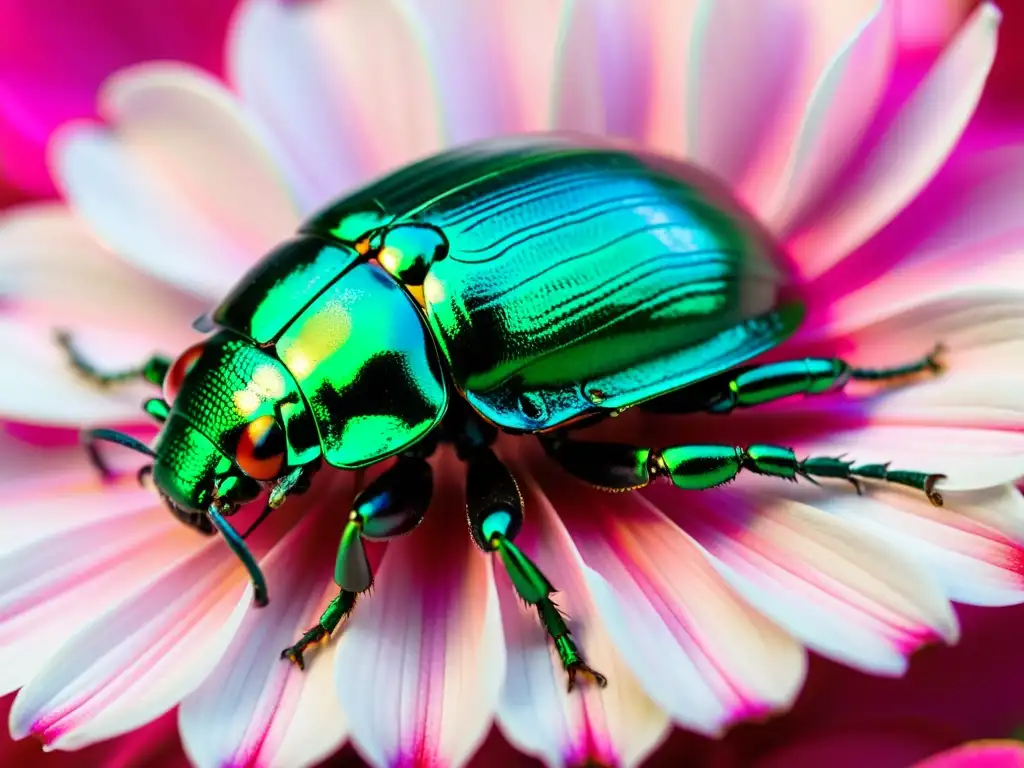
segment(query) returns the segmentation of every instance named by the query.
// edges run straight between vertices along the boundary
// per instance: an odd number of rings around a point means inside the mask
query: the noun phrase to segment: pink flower
[[[814,398],[721,417],[629,418],[622,428],[647,444],[676,444],[702,431],[722,441],[792,443],[803,456],[841,454],[944,473],[945,508],[931,507],[923,497],[873,486],[864,498],[831,484],[815,488],[749,479],[701,494],[654,487],[638,495],[606,495],[571,481],[538,459],[524,438],[499,444],[525,492],[529,522],[517,542],[556,585],[586,658],[613,682],[569,695],[535,617],[520,607],[507,579],[465,536],[457,463],[445,452],[436,459],[439,490],[426,523],[379,553],[374,592],[302,675],[278,659],[333,595],[331,560],[357,477],[330,475],[299,502],[286,504],[250,541],[273,588],[271,605],[255,611],[244,573],[223,545],[183,528],[129,476],[103,485],[76,447],[40,447],[10,436],[0,446],[0,689],[21,689],[10,713],[13,736],[35,735],[52,749],[74,749],[132,730],[175,708],[186,752],[196,765],[310,765],[349,740],[373,765],[460,765],[472,756],[494,721],[512,744],[550,764],[638,763],[656,747],[672,723],[706,734],[789,707],[804,681],[807,647],[868,673],[899,676],[919,646],[958,637],[950,601],[1005,606],[1024,597],[1022,499],[1013,485],[1024,469],[1023,384],[1015,367],[1024,308],[1016,246],[1024,146],[981,147],[965,132],[994,57],[999,13],[991,3],[978,8],[918,83],[906,79],[892,3],[761,2],[579,4],[560,17],[545,0],[487,5],[468,0],[274,2],[247,0],[235,17],[228,58],[234,93],[198,70],[170,63],[129,68],[106,82],[97,108],[105,123],[67,126],[51,147],[51,168],[65,203],[25,207],[6,214],[0,237],[5,312],[0,317],[0,414],[15,422],[56,427],[120,424],[152,437],[138,417],[139,388],[96,391],[74,377],[50,338],[53,327],[71,327],[90,357],[114,369],[158,349],[177,353],[194,339],[189,323],[311,210],[366,179],[446,146],[490,135],[556,126],[624,137],[702,164],[724,179],[785,245],[810,317],[802,333],[777,356],[835,355],[869,368],[908,362],[942,340],[949,348],[947,373],[905,389]]]

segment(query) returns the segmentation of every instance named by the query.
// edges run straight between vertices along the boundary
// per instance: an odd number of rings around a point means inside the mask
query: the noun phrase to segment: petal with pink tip
[[[697,544],[639,494],[607,494],[564,479],[553,478],[548,485],[548,494],[571,533],[590,574],[591,589],[612,639],[648,693],[682,726],[710,735],[720,735],[728,726],[745,719],[760,718],[790,705],[800,689],[807,666],[803,647],[744,600],[720,576]]]
[[[655,20],[644,3],[627,5],[610,0],[597,0],[593,2],[569,2],[563,17],[562,37],[558,57],[554,125],[561,129],[617,136],[638,140],[643,138],[651,105],[651,86],[654,80],[654,64],[650,24]]]
[[[525,468],[516,470],[527,511],[527,521],[515,543],[537,564],[559,592],[552,598],[568,619],[572,636],[588,664],[608,678],[608,687],[600,690],[584,677],[579,688],[568,694],[566,674],[534,610],[522,605],[499,560],[495,561],[509,666],[497,716],[502,733],[520,750],[537,756],[549,766],[582,765],[590,761],[607,765],[638,765],[657,747],[669,728],[668,718],[646,694],[618,650],[599,613],[601,594],[591,587],[608,588],[599,577],[587,569],[551,502]]]
[[[169,569],[153,572],[154,580],[137,590],[131,598],[97,615],[89,625],[69,637],[35,677],[19,692],[10,715],[11,735],[18,739],[34,734],[50,748],[72,749],[133,730],[171,709],[213,671],[230,644],[252,599],[243,568],[221,540],[209,540]],[[250,544],[259,554],[267,549],[262,529]]]
[[[1024,746],[1016,741],[1004,740],[970,742],[939,754],[915,764],[912,768],[1024,768]]]
[[[19,538],[5,521],[10,516],[45,514],[47,505],[22,503],[11,509],[6,502],[0,508],[0,520],[5,552],[0,558],[0,694],[12,691],[28,682],[71,635],[92,620],[97,613],[122,602],[154,575],[183,559],[198,542],[198,535],[188,531],[157,505],[151,492],[123,486],[119,489],[54,495],[54,500],[73,508],[78,518],[73,525],[67,520],[61,528],[45,518],[35,518],[45,532]]]
[[[651,69],[649,113],[644,143],[663,154],[679,156],[683,155],[687,146],[686,131],[686,105],[688,101],[687,85],[689,77],[691,41],[699,0],[680,0],[671,3],[655,2],[648,3],[647,13],[652,14],[650,25],[654,64]]]
[[[270,552],[261,565],[275,596],[265,609],[249,608],[230,651],[230,663],[222,664],[181,703],[179,722],[185,749],[196,766],[305,766],[317,763],[337,750],[346,737],[346,723],[335,693],[332,674],[337,640],[311,652],[310,663],[304,673],[282,658],[280,653],[316,622],[327,602],[338,593],[331,579],[334,555],[341,531],[338,509],[350,495],[350,476],[345,476],[328,491],[321,486],[314,491],[331,502],[306,511],[302,519]]]
[[[857,527],[809,505],[755,490],[684,493],[661,486],[648,489],[645,494],[714,556],[717,567],[731,585],[752,604],[814,650],[856,668],[878,674],[901,675],[907,667],[906,657],[920,646],[937,640],[954,641],[959,633],[956,617],[938,586],[921,567],[900,557],[900,550]]]
[[[360,600],[340,639],[335,664],[335,685],[341,704],[348,717],[351,737],[364,758],[374,766],[462,766],[470,759],[490,729],[506,662],[492,572],[486,557],[473,546],[465,527],[465,511],[461,496],[451,481],[458,473],[457,465],[443,455],[436,463],[434,499],[423,524],[407,536],[389,543],[369,597]]]
[[[986,519],[1015,515],[1018,528],[1023,498],[1013,485],[980,491],[943,493],[944,507],[935,507],[921,497],[882,488],[873,488],[867,497],[844,494],[822,494],[815,489],[785,490],[786,497],[802,499],[833,515],[845,519],[900,549],[904,556],[925,567],[951,600],[971,605],[1002,606],[1024,602],[1024,543],[987,523]]]
[[[36,195],[53,195],[53,187],[45,166],[45,146],[52,133],[65,121],[94,114],[96,89],[107,75],[139,61],[165,59],[191,62],[218,74],[221,68],[223,40],[236,0],[179,0],[170,14],[160,4],[140,3],[135,0],[105,0],[101,3],[69,3],[64,0],[37,0],[28,4],[17,0],[4,0],[0,5],[0,142],[5,177]]]
[[[786,94],[799,79],[800,63],[808,41],[805,15],[790,3],[773,0],[753,4],[742,0],[702,0],[696,18],[687,87],[687,156],[731,184],[738,185],[758,154],[767,126],[773,124]]]
[[[229,45],[229,70],[246,103],[273,129],[296,172],[298,194],[304,211],[319,207],[358,183],[440,149],[442,139],[442,118],[435,78],[421,36],[397,0],[324,0],[314,3],[283,3],[276,0],[247,0],[239,11]]]
[[[176,64],[147,64],[123,72],[108,81],[101,96],[101,108],[111,127],[73,125],[64,129],[53,143],[53,168],[71,206],[109,247],[150,273],[206,298],[219,299],[248,267],[274,245],[292,234],[299,220],[268,139],[225,87],[195,70]]]
[[[821,76],[806,107],[771,209],[762,212],[768,224],[777,231],[785,230],[789,222],[816,198],[836,171],[848,160],[867,128],[883,95],[893,63],[894,5],[886,0],[881,0],[873,12],[842,50],[837,53]]]
[[[835,202],[789,243],[789,248],[805,276],[812,277],[823,273],[894,218],[922,189],[940,168],[959,139],[976,107],[994,58],[1000,13],[993,4],[986,2],[978,8],[892,124],[888,128]]]

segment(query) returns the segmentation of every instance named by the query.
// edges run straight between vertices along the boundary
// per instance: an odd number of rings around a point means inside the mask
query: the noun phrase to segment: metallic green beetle
[[[556,588],[514,543],[524,516],[516,481],[490,448],[499,431],[536,434],[553,460],[584,481],[609,490],[639,489],[661,475],[686,490],[715,487],[744,470],[792,480],[803,478],[875,479],[923,490],[936,505],[938,475],[817,457],[799,460],[789,448],[770,445],[684,445],[657,449],[574,440],[570,431],[637,405],[665,412],[727,412],[791,395],[835,391],[852,379],[879,380],[938,370],[934,354],[914,364],[885,370],[858,370],[837,359],[807,359],[754,366],[750,361],[788,338],[803,318],[799,305],[778,305],[778,247],[721,185],[691,166],[575,137],[545,136],[483,143],[440,154],[387,176],[328,207],[257,265],[196,329],[214,333],[173,362],[157,356],[135,371],[100,374],[62,337],[77,369],[102,383],[143,376],[165,389],[145,409],[164,424],[153,448],[110,430],[93,430],[87,442],[96,461],[95,439],[117,441],[153,456],[152,478],[171,511],[207,534],[219,530],[250,571],[257,604],[267,603],[267,588],[258,565],[227,518],[269,486],[266,513],[306,487],[322,463],[345,470],[398,459],[357,497],[340,545],[336,570],[339,595],[312,629],[282,655],[303,666],[303,650],[332,632],[373,582],[362,539],[388,539],[413,529],[427,510],[433,485],[427,458],[440,441],[450,442],[467,467],[466,496],[472,538],[483,550],[498,553],[520,597],[534,607],[556,647],[572,688],[577,673],[587,673],[603,686],[605,678],[587,666],[551,596]]]

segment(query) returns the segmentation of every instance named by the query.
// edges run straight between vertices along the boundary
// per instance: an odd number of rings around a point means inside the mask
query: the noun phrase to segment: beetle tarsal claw
[[[603,675],[592,668],[582,661],[576,661],[567,666],[566,670],[568,677],[567,689],[571,693],[577,685],[576,680],[578,675],[583,675],[590,678],[596,683],[598,687],[603,688],[607,686],[607,678]]]
[[[326,640],[330,637],[328,632],[322,626],[318,625],[307,631],[298,642],[282,651],[281,658],[286,659],[293,663],[301,670],[305,670],[304,652],[311,646]]]

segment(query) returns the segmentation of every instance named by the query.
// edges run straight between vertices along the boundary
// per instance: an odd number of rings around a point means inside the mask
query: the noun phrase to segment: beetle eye
[[[241,433],[235,459],[238,466],[247,476],[257,480],[267,480],[277,478],[284,462],[286,446],[284,432],[273,416],[261,416],[248,424]]]
[[[163,396],[167,404],[172,404],[180,391],[185,378],[201,356],[204,349],[204,343],[201,342],[186,349],[170,367],[165,377],[163,385]]]

